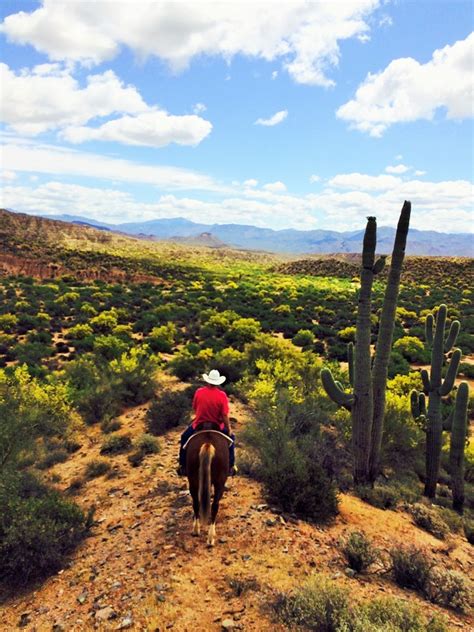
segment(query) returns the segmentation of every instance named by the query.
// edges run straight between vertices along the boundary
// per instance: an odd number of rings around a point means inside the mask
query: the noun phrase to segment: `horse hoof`
[[[207,547],[209,548],[213,548],[215,544],[215,542],[213,541],[208,541],[207,543]]]

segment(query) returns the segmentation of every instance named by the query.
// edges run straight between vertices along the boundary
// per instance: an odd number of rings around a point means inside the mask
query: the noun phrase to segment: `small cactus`
[[[447,309],[446,305],[439,305],[436,321],[431,313],[425,319],[425,334],[427,343],[431,348],[431,371],[421,370],[421,376],[423,387],[423,393],[418,396],[418,403],[415,402],[416,394],[411,394],[411,408],[413,416],[418,419],[422,414],[424,395],[427,395],[429,399],[427,412],[425,414],[427,422],[426,427],[426,480],[424,494],[430,498],[435,498],[440,465],[443,429],[448,429],[451,419],[443,420],[441,413],[441,398],[449,394],[453,389],[462,354],[460,349],[454,349],[443,381],[442,376],[442,368],[445,360],[445,356],[453,347],[460,329],[460,321],[453,321],[446,337],[446,327]]]
[[[449,466],[450,471],[453,502],[453,510],[463,513],[464,497],[464,451],[468,429],[467,418],[469,395],[469,387],[467,382],[461,382],[457,390],[456,399],[452,421],[450,453]]]

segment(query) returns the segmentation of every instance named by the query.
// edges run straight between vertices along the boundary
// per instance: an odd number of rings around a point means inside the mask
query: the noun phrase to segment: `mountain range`
[[[210,224],[196,223],[183,218],[158,219],[142,222],[132,222],[116,224],[104,223],[84,216],[64,215],[48,216],[49,218],[123,233],[135,236],[203,245],[217,248],[225,245],[242,249],[260,250],[278,253],[304,254],[353,253],[361,251],[364,230],[341,232],[323,229],[304,231],[292,229],[276,230],[249,225],[231,224]],[[474,253],[473,234],[461,233],[452,234],[410,229],[406,253],[413,255],[472,257]],[[392,249],[395,232],[395,228],[380,226],[377,232],[377,252],[389,254]]]

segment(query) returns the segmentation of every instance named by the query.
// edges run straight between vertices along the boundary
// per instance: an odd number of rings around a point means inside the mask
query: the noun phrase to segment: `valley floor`
[[[352,529],[363,529],[383,551],[398,543],[414,543],[429,550],[439,563],[472,575],[474,564],[471,546],[459,536],[443,542],[414,526],[406,513],[377,510],[350,495],[341,495],[340,514],[331,526],[320,528],[292,518],[281,516],[266,504],[261,487],[257,482],[240,476],[230,481],[222,503],[217,526],[217,542],[214,549],[206,549],[206,533],[197,538],[191,536],[192,514],[186,481],[175,475],[176,456],[180,430],[175,430],[160,439],[162,448],[159,454],[149,456],[140,467],[132,468],[124,454],[111,459],[120,474],[114,479],[95,479],[87,483],[77,501],[85,508],[95,503],[97,526],[71,558],[69,566],[29,592],[11,599],[0,607],[0,630],[14,630],[22,621],[27,632],[131,629],[161,632],[168,629],[184,632],[228,629],[264,632],[287,629],[273,620],[269,606],[277,591],[292,589],[315,571],[324,572],[349,588],[356,599],[392,594],[418,603],[425,612],[443,612],[414,594],[397,588],[380,569],[359,578],[348,577],[338,549],[338,539]],[[66,488],[74,477],[82,474],[86,463],[97,457],[103,436],[97,426],[84,431],[82,449],[63,464],[56,465],[52,471],[61,477],[60,487]],[[127,411],[121,416],[122,432],[136,436],[144,431],[145,405]],[[474,621],[444,610],[454,629],[470,630]],[[231,414],[238,419],[237,434],[250,414],[241,403],[233,401]],[[167,377],[169,385],[178,384]]]

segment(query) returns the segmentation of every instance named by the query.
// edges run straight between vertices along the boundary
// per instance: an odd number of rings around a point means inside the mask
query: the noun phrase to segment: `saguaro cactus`
[[[449,466],[451,478],[451,484],[453,504],[452,505],[454,510],[462,514],[464,503],[464,452],[468,430],[468,414],[469,387],[467,382],[461,382],[457,391],[451,430],[451,440]]]
[[[405,249],[411,209],[411,202],[404,202],[397,229],[391,267],[385,297],[377,344],[376,361],[378,374],[372,369],[370,345],[371,331],[371,300],[374,275],[382,271],[386,257],[382,256],[375,262],[376,234],[376,221],[374,217],[369,217],[364,235],[360,286],[356,327],[356,345],[348,345],[349,376],[354,393],[346,393],[340,384],[335,381],[329,369],[322,369],[321,377],[324,388],[333,401],[351,410],[352,422],[352,442],[354,462],[354,484],[364,484],[373,482],[377,474],[383,427],[383,418],[385,406],[385,390],[389,357],[392,341],[401,270]],[[375,419],[378,427],[374,438],[373,433]]]
[[[430,498],[435,498],[440,464],[443,424],[441,409],[441,398],[449,394],[453,388],[461,357],[461,350],[456,349],[453,353],[443,381],[442,376],[442,370],[445,359],[445,353],[449,352],[454,346],[460,327],[459,321],[453,321],[446,338],[446,327],[447,309],[446,305],[440,305],[436,319],[436,324],[434,328],[434,320],[431,314],[426,317],[426,339],[431,348],[431,369],[429,374],[424,368],[421,372],[424,393],[429,397],[427,413],[426,436],[426,478],[424,495]]]

